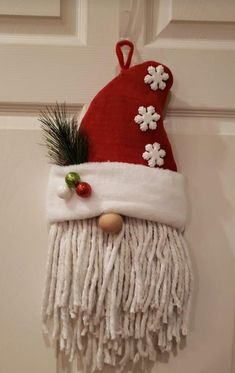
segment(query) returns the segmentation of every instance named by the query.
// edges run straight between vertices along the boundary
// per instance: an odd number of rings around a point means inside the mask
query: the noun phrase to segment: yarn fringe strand
[[[187,329],[192,289],[192,269],[186,245],[183,236],[177,229],[161,224],[149,221],[126,217],[121,232],[116,235],[106,234],[99,229],[96,218],[85,220],[51,224],[49,234],[49,246],[42,311],[43,330],[67,357],[71,361],[76,357],[80,359],[85,368],[93,371],[101,370],[105,364],[122,368],[130,361],[137,362],[144,357],[155,362],[158,352],[171,351],[174,344],[178,344],[187,333]]]

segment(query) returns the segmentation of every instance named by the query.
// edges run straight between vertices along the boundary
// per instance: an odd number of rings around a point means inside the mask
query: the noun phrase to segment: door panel
[[[60,1],[60,14],[51,16],[52,5],[42,0],[37,1],[37,9],[28,6],[28,1],[21,1],[20,9],[6,2],[0,3],[0,47],[1,61],[0,78],[1,82],[0,99],[0,143],[1,155],[0,159],[1,175],[0,191],[2,196],[0,218],[1,235],[0,256],[0,289],[1,299],[0,328],[2,337],[0,344],[0,373],[18,373],[50,373],[58,371],[55,352],[44,342],[41,331],[40,309],[47,251],[47,230],[45,201],[49,166],[47,164],[45,149],[39,145],[42,141],[37,118],[40,109],[47,104],[67,101],[69,110],[79,113],[83,106],[115,74],[115,57],[113,52],[118,35],[118,2],[105,0],[94,1],[80,0]],[[39,10],[43,12],[40,16],[35,13]]]

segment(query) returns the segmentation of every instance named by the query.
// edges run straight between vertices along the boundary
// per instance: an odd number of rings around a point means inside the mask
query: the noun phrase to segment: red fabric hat
[[[169,141],[163,125],[163,112],[168,93],[173,83],[173,79],[171,71],[165,66],[157,62],[149,61],[129,68],[134,47],[132,43],[126,40],[117,43],[116,50],[122,72],[98,93],[93,100],[82,122],[81,127],[86,134],[89,140],[89,156],[88,160],[91,162],[121,162],[148,165],[152,167],[160,167],[174,171],[176,171],[176,166]],[[130,48],[126,64],[124,64],[121,47],[127,44]]]
[[[105,213],[112,212],[127,216],[160,222],[183,230],[185,224],[187,207],[185,197],[184,178],[177,170],[171,147],[163,125],[163,111],[167,96],[173,82],[172,73],[167,67],[157,62],[149,61],[129,68],[134,47],[131,42],[125,40],[117,43],[116,50],[121,68],[120,74],[101,90],[92,101],[81,123],[81,129],[87,136],[89,145],[88,154],[88,162],[77,165],[63,166],[53,166],[49,183],[48,208],[48,216],[50,222],[91,218]],[[64,181],[67,172],[77,172],[83,180],[90,184],[92,188],[92,193],[90,197],[85,199],[78,199],[76,195],[65,202],[56,196],[54,192]],[[125,64],[121,48],[124,44],[130,47],[128,58]]]

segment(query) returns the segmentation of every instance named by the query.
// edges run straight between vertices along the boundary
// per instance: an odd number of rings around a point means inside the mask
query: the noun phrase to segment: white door
[[[41,138],[37,116],[41,107],[47,104],[66,101],[72,111],[79,111],[118,71],[114,49],[116,41],[121,37],[129,38],[136,43],[135,63],[152,58],[168,65],[172,71],[175,79],[166,119],[166,126],[180,171],[187,175],[190,212],[186,235],[190,248],[195,276],[195,285],[189,337],[186,346],[167,362],[160,362],[151,371],[161,373],[234,373],[233,357],[235,266],[234,256],[235,224],[234,212],[235,208],[235,73],[235,4],[233,0],[206,0],[202,1],[186,0],[40,0],[34,1],[0,0],[0,133],[1,191],[0,293],[1,299],[0,322],[1,339],[0,344],[0,373],[39,373],[70,372],[72,368],[67,366],[63,367],[53,351],[43,341],[40,322],[40,307],[47,247],[47,229],[45,217],[45,198],[49,166],[46,162],[44,148],[39,145]]]

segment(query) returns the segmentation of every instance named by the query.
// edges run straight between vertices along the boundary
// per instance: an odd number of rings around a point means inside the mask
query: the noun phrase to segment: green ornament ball
[[[78,173],[74,172],[69,172],[65,177],[65,181],[66,183],[69,188],[75,188],[78,184],[80,181],[80,177]]]

